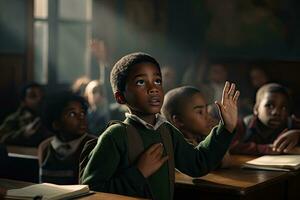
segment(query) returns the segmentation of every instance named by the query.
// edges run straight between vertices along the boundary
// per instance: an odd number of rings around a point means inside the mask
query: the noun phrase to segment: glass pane
[[[57,68],[58,82],[61,83],[69,83],[71,82],[80,76],[85,75],[88,73],[90,62],[89,64],[89,59],[88,42],[90,35],[90,29],[88,24],[82,24],[60,23],[59,27],[58,38],[58,70]]]
[[[43,83],[47,83],[48,77],[48,24],[47,22],[35,21],[34,26],[34,75],[34,79],[38,82]]]
[[[59,16],[61,19],[78,20],[91,20],[92,16],[92,0],[59,0]]]
[[[48,16],[48,0],[34,0],[34,17],[37,18],[47,18]]]

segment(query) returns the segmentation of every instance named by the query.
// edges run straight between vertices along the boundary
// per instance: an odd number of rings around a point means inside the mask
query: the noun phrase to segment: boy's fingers
[[[229,98],[233,98],[234,96],[235,88],[235,84],[233,83],[232,82],[228,93]]]
[[[155,149],[155,150],[152,154],[154,157],[160,159],[162,157],[164,150],[163,146],[158,147],[160,148]]]
[[[158,150],[161,146],[162,148],[162,143],[156,143],[151,146],[150,147],[147,151],[147,153],[151,154]]]
[[[237,90],[235,93],[234,98],[233,96],[233,100],[236,104],[237,102],[237,101],[240,95],[240,92]]]
[[[293,143],[289,143],[287,147],[282,151],[285,153],[287,153],[294,148],[295,144]]]
[[[280,137],[278,137],[273,143],[273,149],[278,149],[281,144],[284,140],[284,138]]]
[[[163,156],[165,157],[161,157],[160,161],[161,165],[167,161],[169,157],[170,156]]]
[[[284,140],[279,146],[277,149],[277,151],[281,152],[282,150],[283,152],[283,148],[284,149],[288,146],[289,142],[286,140]]]
[[[224,104],[224,100],[227,99],[228,99],[228,93],[230,85],[228,81],[226,81],[223,89],[222,98],[222,104]]]
[[[219,114],[219,115],[223,124],[225,124],[223,118],[222,113],[221,106],[219,102],[215,101],[215,106],[216,104]]]

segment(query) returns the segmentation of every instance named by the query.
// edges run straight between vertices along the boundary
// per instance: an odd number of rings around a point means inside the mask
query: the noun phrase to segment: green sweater
[[[99,138],[96,146],[91,153],[89,161],[81,178],[83,184],[88,184],[92,190],[140,197],[149,197],[148,184],[153,195],[152,199],[166,200],[170,199],[169,180],[167,161],[162,167],[146,179],[135,165],[130,165],[128,158],[128,154],[127,139],[125,127],[119,124],[116,124],[109,127]],[[169,124],[166,124],[172,129],[172,139],[174,151],[174,157],[175,167],[182,172],[188,175],[196,177],[204,175],[217,166],[220,162],[228,148],[234,134],[228,132],[221,123],[213,129],[210,135],[195,148],[191,144],[187,143],[183,136],[176,128]],[[151,130],[146,128],[137,122],[127,118],[125,122],[133,125],[138,129],[144,144],[145,149],[149,148],[152,144],[162,142],[160,135],[157,130]]]

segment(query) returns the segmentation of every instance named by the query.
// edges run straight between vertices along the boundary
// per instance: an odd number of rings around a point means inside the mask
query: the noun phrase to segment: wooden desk
[[[95,192],[95,193],[90,195],[78,198],[78,199],[87,200],[143,200],[145,199],[132,197],[127,196],[114,194],[108,193],[99,192]],[[10,189],[14,189],[23,187],[28,186],[33,184],[34,183],[19,181],[7,179],[1,179],[0,177],[0,199],[5,199],[6,190]]]
[[[6,146],[8,154],[9,153],[21,154],[24,155],[37,156],[37,148],[35,147],[27,147],[21,146],[9,145],[7,146]]]
[[[175,194],[175,199],[192,198],[193,195],[203,199],[257,199],[255,200],[272,197],[272,200],[287,199],[287,182],[290,176],[289,172],[267,171],[257,170],[241,169],[241,164],[255,157],[236,155],[232,155],[233,165],[227,169],[219,169],[208,174],[208,175],[198,178],[193,178],[181,173],[176,173]]]

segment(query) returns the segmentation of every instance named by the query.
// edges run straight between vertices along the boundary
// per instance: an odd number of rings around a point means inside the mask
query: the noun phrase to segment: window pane
[[[88,41],[90,34],[90,30],[89,25],[85,24],[80,24],[60,23],[59,27],[58,40],[58,67],[57,71],[58,77],[58,83],[70,83],[78,77],[84,75],[88,74],[89,64],[90,66],[89,60]]]
[[[48,16],[48,0],[34,0],[34,17],[37,18],[47,18]]]
[[[80,20],[91,20],[92,16],[92,0],[59,0],[59,16],[61,19]]]
[[[47,83],[48,73],[48,24],[47,22],[35,21],[34,26],[34,53],[34,79],[39,82],[42,83]]]

